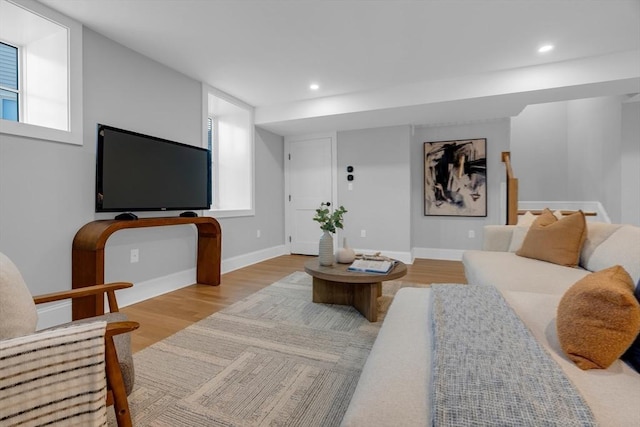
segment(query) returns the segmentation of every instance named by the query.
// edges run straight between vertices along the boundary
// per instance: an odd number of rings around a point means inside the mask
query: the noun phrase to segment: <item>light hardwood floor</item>
[[[140,328],[132,334],[132,346],[134,353],[177,332],[182,329],[214,313],[279,280],[296,271],[304,271],[304,263],[311,257],[299,255],[284,255],[222,275],[221,286],[192,285],[121,309],[130,319],[140,323]],[[462,263],[457,261],[451,261],[416,259],[414,263],[408,266],[408,274],[399,280],[417,283],[466,283]]]

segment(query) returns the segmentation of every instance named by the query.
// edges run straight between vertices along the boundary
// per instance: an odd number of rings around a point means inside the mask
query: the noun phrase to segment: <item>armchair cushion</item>
[[[0,340],[28,335],[35,332],[37,324],[37,313],[33,299],[31,294],[19,271],[13,262],[4,254],[0,252],[0,312],[2,316],[0,323]]]

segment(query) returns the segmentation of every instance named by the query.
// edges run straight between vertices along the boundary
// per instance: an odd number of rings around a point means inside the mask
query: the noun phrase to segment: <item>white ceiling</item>
[[[256,107],[256,123],[281,134],[350,128],[350,118],[360,126],[370,127],[383,117],[395,116],[390,124],[435,123],[433,119],[421,118],[420,108],[430,115],[438,111],[437,104],[444,102],[469,102],[469,97],[449,95],[458,87],[490,80],[492,76],[514,76],[527,70],[542,70],[553,74],[550,67],[592,64],[585,57],[609,67],[581,84],[601,84],[594,93],[614,91],[640,92],[640,0],[386,0],[297,0],[39,0],[45,4],[77,20],[99,33],[172,68],[230,94]],[[495,85],[483,95],[497,102],[506,92]],[[519,92],[537,92],[537,102],[546,102],[539,92],[552,86],[539,85]],[[538,54],[537,47],[551,42],[557,47],[547,55]],[[437,121],[456,120],[454,107],[450,113]],[[405,118],[399,113],[404,109],[418,109]],[[311,81],[321,85],[317,93],[309,90]],[[602,84],[613,80],[619,84],[613,89]],[[525,97],[518,102],[519,108],[529,101]],[[614,71],[615,79],[606,75]]]

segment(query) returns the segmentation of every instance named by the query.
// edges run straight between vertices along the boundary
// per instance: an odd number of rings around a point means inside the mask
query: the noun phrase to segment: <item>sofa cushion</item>
[[[640,227],[628,225],[623,225],[615,230],[614,232],[594,249],[590,257],[587,258],[584,267],[592,271],[598,271],[616,265],[622,265],[631,277],[634,284],[640,280]]]
[[[640,332],[640,305],[633,294],[635,286],[628,274],[621,266],[616,266],[588,275],[574,284],[563,296],[558,306],[556,324],[559,341],[563,350],[572,361],[583,370],[597,368],[607,368],[626,351]]]
[[[619,224],[615,224],[591,221],[587,223],[587,235],[581,251],[580,260],[580,266],[585,268],[594,252],[597,247],[608,238],[617,230],[622,226]]]
[[[511,225],[484,225],[483,230],[482,249],[486,251],[497,251],[504,252],[508,251],[512,237],[513,232],[517,226]]]
[[[638,372],[640,373],[640,333],[627,351],[623,354],[622,359],[624,360]],[[634,294],[640,304],[640,279],[636,286]]]
[[[533,292],[562,295],[567,289],[577,281],[587,275],[590,272],[579,268],[569,268],[554,264],[518,256],[514,253],[493,251],[468,250],[463,253],[462,259],[468,284],[487,286],[495,286],[502,290]]]
[[[511,240],[510,245],[508,249],[509,252],[517,252],[521,248],[525,238],[529,230],[530,226],[523,226],[517,225],[519,226],[514,227]]]
[[[532,225],[527,233],[521,247],[516,253],[517,255],[571,267],[578,265],[581,249],[586,236],[586,222],[582,210],[558,220],[549,209],[546,209]]]

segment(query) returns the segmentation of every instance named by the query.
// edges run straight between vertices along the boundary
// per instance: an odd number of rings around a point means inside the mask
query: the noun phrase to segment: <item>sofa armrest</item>
[[[516,226],[512,225],[486,225],[484,227],[483,250],[490,251],[494,251],[507,252],[509,249],[513,232]]]

